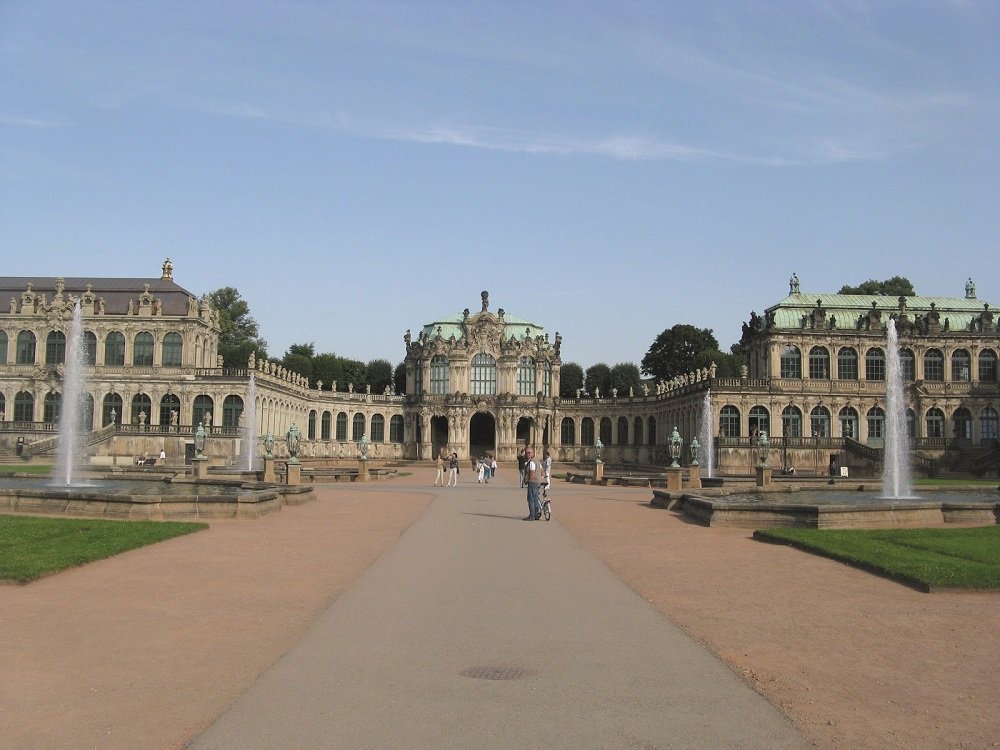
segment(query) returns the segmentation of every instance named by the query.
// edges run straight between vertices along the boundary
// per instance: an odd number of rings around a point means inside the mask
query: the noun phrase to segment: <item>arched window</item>
[[[858,412],[852,407],[847,406],[841,409],[838,416],[840,424],[841,437],[857,440],[859,436],[858,426],[859,420]]]
[[[488,353],[479,353],[473,358],[470,375],[470,394],[475,395],[496,395],[496,359]]]
[[[82,402],[79,416],[81,429],[88,432],[94,430],[94,401],[93,396],[89,393],[84,393],[82,397]]]
[[[338,412],[336,420],[336,441],[347,441],[348,425],[348,415],[344,412]]]
[[[61,398],[61,393],[50,392],[45,395],[43,403],[43,422],[50,424],[58,423],[60,414]]]
[[[520,357],[518,361],[517,374],[517,395],[524,396],[531,396],[535,395],[535,390],[536,368],[535,360],[530,357]]]
[[[321,426],[320,439],[324,441],[328,441],[331,439],[332,415],[330,411],[323,411],[321,419]]]
[[[868,436],[870,442],[880,443],[884,437],[885,417],[885,413],[881,407],[876,406],[871,408],[867,414]]]
[[[831,416],[829,410],[823,406],[815,406],[810,413],[810,428],[812,437],[825,438],[830,437],[830,428]]]
[[[787,438],[799,438],[802,434],[802,414],[800,409],[792,404],[784,408],[782,412],[782,424],[783,436]]]
[[[971,357],[968,351],[964,349],[957,349],[952,353],[951,360],[951,380],[955,382],[971,382]]]
[[[766,407],[758,405],[751,408],[748,414],[749,426],[751,437],[755,437],[761,433],[771,434],[769,419],[769,413]]]
[[[159,425],[170,425],[175,427],[180,426],[176,423],[180,420],[180,400],[175,394],[167,394],[161,398],[159,412]]]
[[[858,380],[859,375],[858,364],[858,355],[855,349],[850,347],[844,347],[839,350],[838,355],[838,379],[843,380]]]
[[[741,433],[741,416],[737,407],[730,405],[722,406],[720,413],[719,435],[722,437],[740,437]]]
[[[154,340],[152,334],[148,332],[141,332],[136,335],[134,342],[133,361],[133,366],[142,367],[151,367],[153,364]]]
[[[192,425],[197,426],[200,422],[207,430],[214,422],[214,401],[210,396],[202,394],[195,397],[193,404],[192,421]]]
[[[980,436],[982,441],[996,439],[1000,436],[1000,418],[996,409],[992,407],[987,406],[980,412]]]
[[[925,421],[926,429],[926,437],[931,438],[944,438],[944,414],[940,409],[935,407],[928,410]]]
[[[924,356],[924,380],[929,381],[943,381],[944,377],[943,364],[944,360],[941,351],[937,349],[929,349]]]
[[[132,398],[131,407],[131,424],[149,426],[152,415],[152,405],[150,397],[144,393],[139,393]]]
[[[953,421],[953,437],[959,440],[970,441],[972,438],[972,416],[970,411],[964,407],[955,410],[952,417]]]
[[[183,343],[181,335],[176,332],[171,332],[164,335],[162,346],[162,366],[167,367],[180,367],[182,364],[182,357]]]
[[[32,394],[28,392],[23,391],[16,394],[14,400],[14,411],[13,418],[15,422],[34,422],[34,398]]]
[[[371,417],[371,431],[370,440],[373,442],[378,442],[380,443],[385,441],[385,419],[383,415],[378,412]]]
[[[997,353],[990,349],[985,349],[978,355],[978,378],[980,382],[991,383],[997,382],[997,376],[998,372],[997,363]]]
[[[916,437],[916,416],[914,410],[911,408],[907,408],[905,412],[906,432],[908,437],[912,439]]]
[[[542,372],[543,380],[542,384],[543,396],[547,398],[551,397],[552,393],[552,366],[550,361],[546,360],[542,362]]]
[[[48,333],[46,340],[46,346],[45,363],[51,365],[60,364],[65,362],[66,352],[66,335],[61,331],[52,331]]]
[[[830,378],[830,358],[829,351],[824,347],[817,346],[812,348],[809,355],[809,375],[810,379],[817,379],[824,380]]]
[[[123,366],[125,362],[125,341],[124,334],[117,331],[113,331],[108,334],[105,341],[104,366]]]
[[[647,421],[647,445],[656,445],[656,417],[650,416]]]
[[[561,422],[560,441],[563,446],[571,446],[575,445],[575,423],[573,419],[569,417],[564,417]]]
[[[635,417],[633,425],[633,437],[632,441],[634,445],[639,446],[643,444],[643,422],[641,417]]]
[[[240,425],[240,420],[244,410],[244,401],[242,397],[234,394],[230,394],[224,398],[222,410],[222,415],[223,419],[222,426],[230,430],[236,430]]]
[[[4,394],[0,391],[0,414],[3,414],[6,419],[6,400]]]
[[[21,331],[18,335],[16,347],[16,364],[35,364],[36,352],[36,338],[34,333],[30,331]]]
[[[788,345],[781,350],[780,359],[780,377],[784,379],[801,379],[802,370],[801,365],[801,354],[798,348],[794,346]]]
[[[83,335],[83,365],[96,366],[97,342],[96,335],[91,331],[85,331]]]
[[[904,382],[913,382],[915,379],[915,359],[912,350],[908,349],[900,349],[899,351],[901,374]]]
[[[0,365],[7,364],[8,346],[8,337],[6,331],[0,331]]]
[[[393,415],[390,419],[390,432],[389,439],[391,443],[404,443],[404,420],[402,415]]]
[[[307,439],[311,441],[316,440],[316,432],[317,412],[314,410],[310,410],[307,419]]]
[[[886,376],[885,356],[883,350],[877,347],[873,347],[867,351],[865,359],[866,373],[866,380],[873,381],[884,381]]]
[[[116,393],[109,393],[105,395],[102,404],[102,426],[106,426],[113,423],[121,425],[123,417],[123,401],[120,395]]]
[[[606,446],[610,446],[612,443],[612,420],[608,417],[601,418],[599,429],[601,442]]]
[[[629,429],[629,421],[627,417],[619,417],[617,421],[617,445],[628,445],[629,441],[629,437],[628,433]]]
[[[581,422],[581,444],[585,446],[593,446],[595,443],[594,423],[592,417],[584,417]]]
[[[365,434],[366,420],[364,414],[360,413],[356,413],[353,418],[352,423],[352,440],[356,442],[361,440]]]
[[[449,362],[446,356],[442,355],[436,355],[432,357],[430,364],[430,377],[431,395],[444,395],[450,393],[450,369]]]

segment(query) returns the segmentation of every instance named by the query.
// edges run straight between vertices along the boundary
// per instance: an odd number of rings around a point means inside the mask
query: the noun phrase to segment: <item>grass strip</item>
[[[753,537],[759,540],[790,545],[896,579],[925,591],[940,589],[1000,589],[1000,526],[948,529],[890,529],[872,530],[776,528],[755,531]]]
[[[203,523],[143,521],[121,521],[97,519],[70,519],[24,516],[0,516],[0,580],[14,581],[24,583],[63,569],[84,564],[209,527]]]

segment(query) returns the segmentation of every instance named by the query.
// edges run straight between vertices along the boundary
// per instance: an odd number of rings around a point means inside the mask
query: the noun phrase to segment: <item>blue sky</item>
[[[1000,305],[1000,4],[993,0],[718,2],[276,2],[0,0],[0,274],[15,276],[156,276],[169,255],[179,284],[198,294],[234,285],[248,302],[274,357],[296,342],[355,359],[403,359],[403,333],[443,315],[479,309],[481,290],[490,290],[491,310],[501,308],[563,334],[563,360],[582,364],[639,362],[659,332],[679,322],[712,329],[724,349],[737,340],[746,317],[785,297],[793,270],[807,292],[834,292],[846,283],[905,275],[922,295],[961,296],[970,275],[981,299]]]

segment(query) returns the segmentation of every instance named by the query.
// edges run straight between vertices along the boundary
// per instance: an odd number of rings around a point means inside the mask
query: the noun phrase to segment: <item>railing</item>
[[[855,455],[874,462],[881,462],[883,453],[883,449],[864,444],[852,438],[844,438],[844,448]]]

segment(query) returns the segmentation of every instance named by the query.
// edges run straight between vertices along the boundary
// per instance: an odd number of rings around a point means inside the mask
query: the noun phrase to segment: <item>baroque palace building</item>
[[[510,462],[525,444],[550,451],[557,462],[584,463],[600,458],[614,465],[662,466],[668,462],[670,436],[675,427],[685,443],[683,462],[690,462],[688,447],[709,419],[712,438],[700,454],[720,474],[745,475],[756,467],[759,436],[768,435],[770,465],[823,474],[843,466],[862,472],[876,465],[884,428],[886,326],[896,324],[907,378],[908,424],[919,462],[973,460],[996,444],[998,436],[998,331],[990,304],[979,301],[970,280],[963,297],[887,297],[800,292],[798,278],[791,277],[788,296],[745,322],[739,347],[746,363],[741,377],[721,378],[712,366],[628,393],[580,394],[560,399],[561,336],[501,308],[491,312],[488,292],[481,293],[481,309],[442,317],[405,334],[406,393],[374,393],[350,384],[314,383],[272,361],[251,359],[244,368],[224,368],[217,353],[220,333],[218,311],[176,283],[169,258],[157,278],[0,278],[0,292],[11,300],[7,311],[0,310],[0,454],[51,454],[57,429],[70,325],[78,301],[83,322],[86,384],[84,417],[92,463],[112,463],[164,449],[173,463],[193,456],[193,431],[200,422],[207,430],[206,453],[216,464],[237,464],[261,452],[260,437],[273,434],[281,457],[287,432],[294,424],[302,433],[301,459],[323,465],[356,460],[361,439],[369,440],[368,457],[377,461],[428,460],[452,450],[462,458],[489,454]],[[247,436],[245,426],[252,412],[255,435]]]

